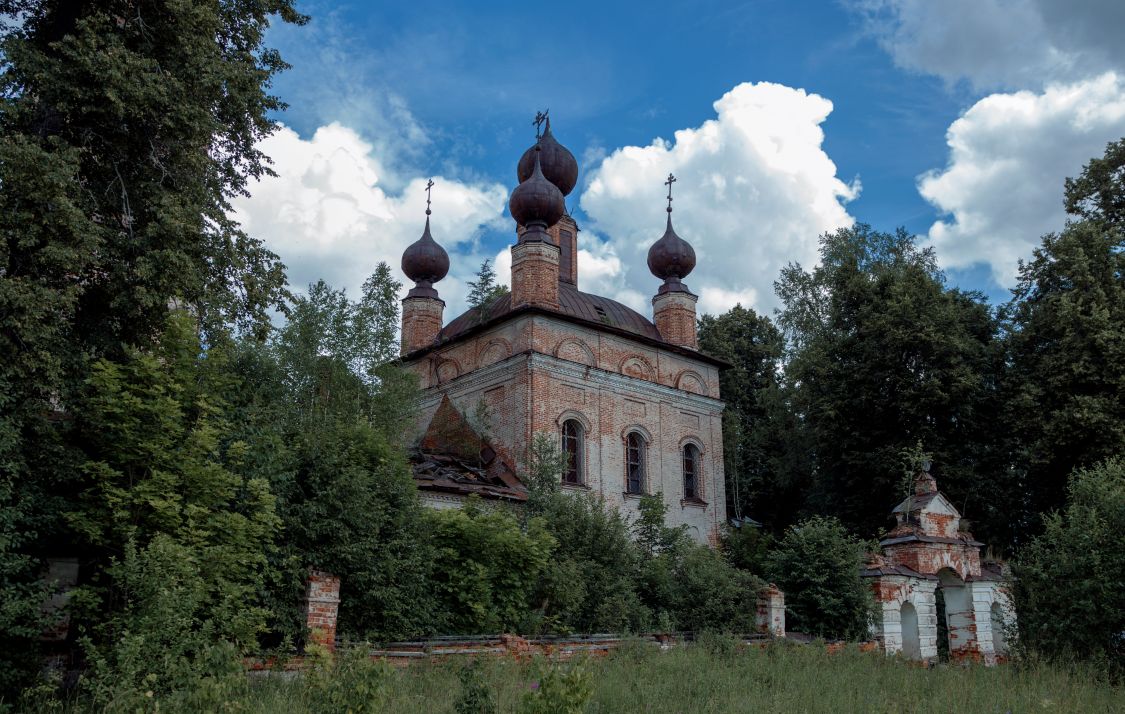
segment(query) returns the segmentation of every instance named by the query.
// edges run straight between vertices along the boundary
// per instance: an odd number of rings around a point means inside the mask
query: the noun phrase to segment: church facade
[[[403,253],[402,271],[415,284],[402,303],[402,360],[418,377],[423,388],[418,445],[411,459],[424,502],[433,507],[456,507],[468,495],[518,502],[527,498],[518,474],[536,434],[547,434],[565,455],[563,489],[595,493],[629,517],[635,517],[642,494],[663,494],[669,525],[684,525],[696,541],[714,543],[726,518],[719,371],[725,364],[697,351],[695,297],[682,281],[695,266],[695,252],[672,228],[670,176],[667,230],[649,251],[648,264],[655,277],[652,320],[613,300],[581,291],[577,257],[578,224],[565,212],[564,198],[577,183],[577,161],[555,138],[548,123],[542,136],[524,153],[517,167],[518,183],[508,205],[516,224],[510,293],[444,323],[444,305],[434,285],[448,273],[449,257],[430,233],[428,213],[423,236]]]

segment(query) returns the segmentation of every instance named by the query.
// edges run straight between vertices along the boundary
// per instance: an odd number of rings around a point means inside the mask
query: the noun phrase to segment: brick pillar
[[[308,576],[306,596],[307,626],[310,632],[310,641],[324,646],[331,652],[335,650],[335,644],[338,609],[340,601],[340,578],[322,571],[312,570]]]
[[[783,592],[774,584],[770,584],[758,593],[756,622],[759,630],[776,637],[785,637],[785,604]]]
[[[530,240],[525,242],[520,242],[511,247],[512,267],[511,303],[513,308],[531,304],[558,310],[559,304],[559,274],[560,248],[547,240]]]
[[[654,322],[662,338],[669,343],[697,350],[696,307],[698,297],[688,292],[676,290],[676,291],[659,292],[652,300],[654,311]]]
[[[443,322],[443,311],[445,304],[435,293],[434,297],[409,295],[402,300],[401,354],[405,355],[413,351],[433,344],[439,335]]]

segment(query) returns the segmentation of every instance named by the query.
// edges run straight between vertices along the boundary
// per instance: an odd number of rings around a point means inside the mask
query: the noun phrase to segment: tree
[[[1125,671],[1125,594],[1119,585],[1125,581],[1125,544],[1119,535],[1125,530],[1125,459],[1115,458],[1089,468],[1076,471],[1070,478],[1065,510],[1044,516],[1044,531],[1023,548],[1013,567],[1015,608],[1018,614],[1019,640],[1021,646],[1040,655],[1064,661],[1074,656],[1099,660],[1121,674]]]
[[[72,431],[75,406],[86,387],[92,365],[104,358],[129,363],[133,349],[157,346],[171,304],[188,305],[209,334],[231,324],[262,335],[269,327],[269,312],[284,296],[283,267],[261,242],[246,235],[229,216],[229,198],[245,190],[248,179],[270,171],[256,143],[276,126],[268,115],[283,105],[267,92],[271,78],[285,66],[277,52],[262,45],[269,21],[304,22],[289,0],[146,3],[109,1],[0,0],[0,241],[0,480],[0,544],[0,561],[0,601],[27,604],[27,588],[40,572],[43,553],[68,551],[74,538],[63,519],[86,459]],[[3,654],[26,660],[34,638],[23,638]]]
[[[700,350],[730,362],[732,367],[720,372],[721,394],[727,405],[723,420],[724,455],[728,514],[736,518],[751,515],[779,532],[796,520],[796,514],[803,506],[804,492],[799,474],[808,472],[806,451],[786,436],[795,428],[788,400],[779,383],[779,368],[784,351],[784,339],[770,319],[738,305],[719,317],[704,315],[699,324]]]
[[[1125,230],[1120,207],[1125,204],[1125,142],[1111,143],[1104,158],[1091,161],[1079,179],[1067,179],[1066,207],[1081,217],[1056,234],[1046,235],[1028,263],[1021,263],[1019,281],[1005,310],[1005,343],[1010,363],[1008,374],[1008,423],[1016,439],[1015,468],[1023,495],[1018,515],[1026,531],[1037,529],[1039,514],[1063,507],[1067,477],[1076,468],[1088,467],[1106,458],[1125,453]]]
[[[383,639],[416,635],[434,628],[435,602],[426,589],[432,558],[425,522],[402,445],[417,397],[417,381],[396,362],[397,293],[400,286],[381,263],[364,285],[364,293],[357,303],[322,281],[309,286],[308,295],[295,298],[288,318],[265,353],[244,342],[243,378],[254,386],[241,397],[246,409],[248,438],[267,432],[280,444],[281,463],[273,464],[273,486],[284,528],[274,563],[279,575],[271,590],[277,634],[300,640],[304,627],[294,619],[304,577],[311,566],[341,576],[340,630],[351,636]]]
[[[1103,157],[1092,159],[1084,168],[1082,173],[1077,179],[1067,178],[1065,182],[1065,198],[1064,203],[1067,213],[1085,220],[1095,221],[1107,228],[1125,230],[1125,138],[1108,144]]]
[[[499,297],[509,292],[508,287],[502,284],[497,284],[494,270],[491,265],[490,260],[486,259],[482,264],[476,275],[476,280],[468,283],[470,290],[468,301],[470,308],[476,311],[478,320],[483,321],[486,317],[489,306]]]
[[[143,552],[157,537],[201,566],[196,617],[211,622],[210,636],[248,648],[265,624],[265,613],[257,601],[267,566],[266,553],[279,524],[269,482],[263,478],[245,478],[237,469],[247,444],[225,439],[230,427],[219,383],[229,379],[225,351],[214,347],[203,355],[193,319],[183,313],[170,317],[158,353],[134,351],[126,361],[99,360],[93,366],[85,394],[76,406],[76,429],[86,454],[80,492],[65,517],[72,531],[79,536],[86,566],[96,570],[122,558],[127,545]],[[120,582],[111,577],[88,580],[76,597],[81,623],[115,622],[115,627],[102,628],[95,646],[115,641],[128,622],[116,618],[129,597],[127,583]]]
[[[814,517],[789,528],[768,558],[769,578],[786,593],[787,629],[829,638],[857,639],[866,638],[873,609],[873,597],[869,587],[860,577],[866,554],[875,545],[858,539],[851,535],[837,519]]]
[[[861,224],[822,237],[820,265],[809,273],[796,264],[786,267],[775,287],[784,306],[778,317],[790,348],[784,376],[795,415],[795,428],[788,436],[811,453],[807,507],[811,512],[838,516],[848,527],[870,536],[884,526],[900,480],[899,451],[920,441],[934,454],[935,475],[953,501],[969,512],[982,514],[985,524],[1004,520],[988,518],[1011,490],[1007,488],[996,385],[1003,359],[995,337],[998,325],[981,295],[945,288],[932,251],[917,248],[914,238],[902,230],[888,235]]]

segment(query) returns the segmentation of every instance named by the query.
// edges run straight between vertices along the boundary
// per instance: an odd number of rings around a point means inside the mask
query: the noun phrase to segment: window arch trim
[[[647,493],[648,483],[647,465],[648,457],[648,447],[651,442],[645,431],[639,428],[626,429],[623,435],[624,459],[625,493],[629,495],[642,495]]]
[[[570,417],[562,420],[560,427],[560,435],[563,455],[567,458],[561,478],[563,485],[580,486],[586,484],[586,442],[588,430],[581,420]]]

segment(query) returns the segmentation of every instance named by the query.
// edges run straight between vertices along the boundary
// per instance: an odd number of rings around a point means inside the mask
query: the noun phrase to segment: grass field
[[[939,666],[930,670],[852,648],[830,656],[822,646],[777,644],[762,648],[744,648],[718,640],[661,652],[649,645],[629,645],[611,655],[565,663],[487,659],[478,662],[467,687],[461,679],[467,660],[414,664],[401,670],[358,657],[343,657],[337,666],[294,677],[272,674],[242,681],[234,690],[219,688],[201,697],[141,699],[142,711],[363,712],[418,714],[490,710],[469,707],[474,692],[478,703],[487,699],[501,712],[930,712],[1019,714],[1025,712],[1125,712],[1125,694],[1086,669],[1012,664],[991,668],[976,666]],[[137,711],[136,700],[121,703],[121,711]],[[568,701],[586,701],[579,709],[557,705]]]
[[[928,670],[877,654],[863,654],[854,649],[830,656],[817,645],[738,649],[727,646],[688,646],[661,653],[651,646],[636,645],[607,657],[583,661],[571,678],[571,689],[589,688],[588,712],[1000,712],[1125,712],[1125,693],[1098,681],[1092,672],[1079,669],[1071,672],[1043,665],[986,667],[941,666]],[[458,675],[465,662],[415,666],[385,675],[374,710],[398,713],[453,712],[463,687]],[[480,675],[500,712],[517,712],[543,679],[545,662],[520,663],[510,660],[481,661]],[[253,698],[258,711],[318,711],[324,703],[303,681],[270,681],[256,683]],[[564,673],[576,666],[563,664],[555,669]]]

